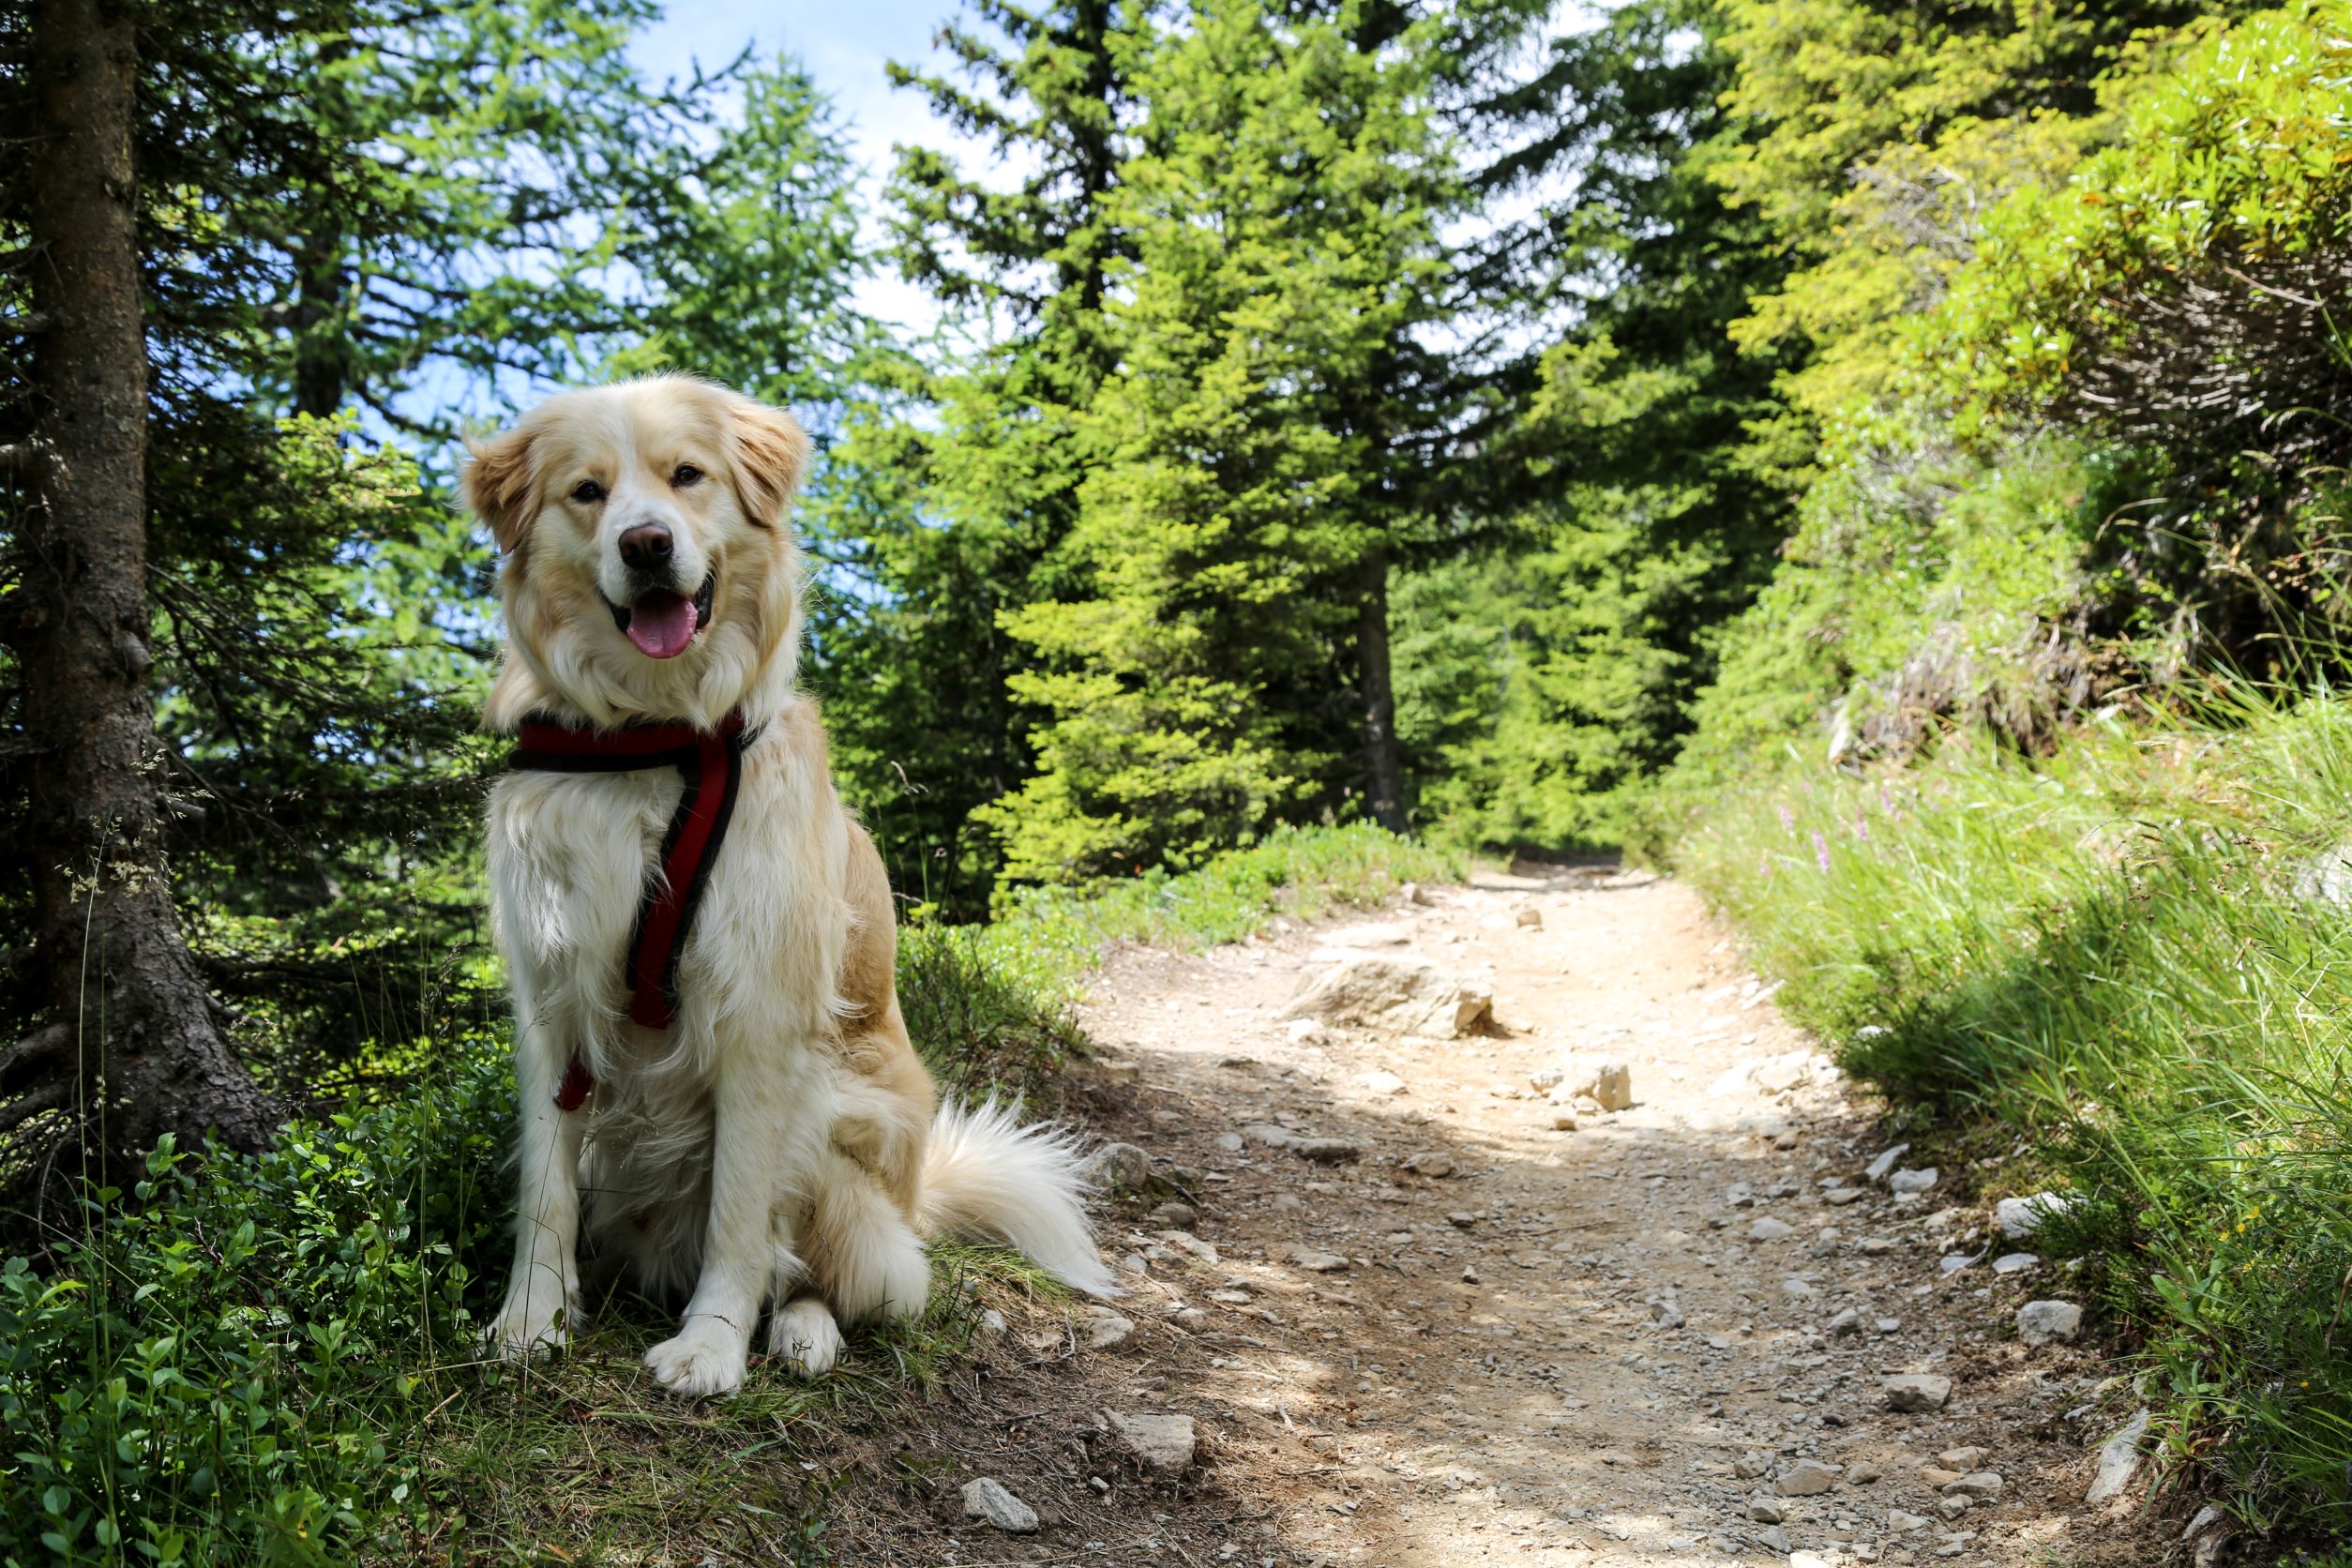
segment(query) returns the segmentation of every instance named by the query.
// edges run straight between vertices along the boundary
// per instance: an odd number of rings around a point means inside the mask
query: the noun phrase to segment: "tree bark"
[[[1358,638],[1359,686],[1368,813],[1380,825],[1402,836],[1409,830],[1403,801],[1401,752],[1395,731],[1388,609],[1388,557],[1385,549],[1375,549],[1362,564]]]
[[[51,1025],[5,1055],[8,1088],[38,1080],[17,1104],[48,1100],[70,1118],[69,1132],[104,1155],[144,1149],[168,1131],[191,1143],[209,1130],[241,1149],[266,1145],[282,1115],[226,1048],[176,920],[159,823],[158,743],[148,686],[145,465],[148,382],[131,153],[136,43],[133,8],[126,0],[37,0],[27,58],[38,114],[28,217],[32,308],[55,325],[37,340],[31,366],[38,461],[22,520],[23,600],[14,636],[24,689],[30,801],[25,831],[35,871],[37,959],[52,1013]]]

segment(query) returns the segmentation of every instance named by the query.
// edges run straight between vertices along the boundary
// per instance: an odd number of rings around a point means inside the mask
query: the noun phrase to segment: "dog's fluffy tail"
[[[1047,1124],[1018,1125],[1015,1110],[990,1100],[972,1109],[952,1102],[942,1104],[931,1129],[923,1175],[921,1217],[925,1230],[1004,1241],[1064,1283],[1093,1296],[1122,1294],[1096,1253],[1081,1198],[1086,1186],[1074,1136]]]

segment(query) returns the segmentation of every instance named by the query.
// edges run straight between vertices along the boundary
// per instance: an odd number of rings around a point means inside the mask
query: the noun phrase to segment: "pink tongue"
[[[632,608],[626,634],[643,654],[657,659],[669,659],[686,651],[696,631],[697,611],[691,600],[672,593],[657,591],[647,595]]]

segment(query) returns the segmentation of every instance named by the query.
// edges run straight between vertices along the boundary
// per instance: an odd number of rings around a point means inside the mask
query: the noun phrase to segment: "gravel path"
[[[1491,986],[1498,1029],[1440,1041],[1285,1019],[1284,1007],[1327,966],[1334,930],[1293,931],[1190,957],[1138,948],[1114,957],[1085,1016],[1111,1080],[1098,1134],[1140,1147],[1153,1180],[1107,1215],[1105,1241],[1134,1286],[1114,1319],[1013,1324],[1011,1343],[1027,1339],[1071,1407],[1107,1411],[1096,1447],[1115,1446],[1110,1413],[1190,1415],[1199,1454],[1182,1479],[1085,1481],[1082,1462],[1037,1535],[996,1536],[973,1520],[929,1560],[1560,1565],[1932,1563],[2117,1565],[2166,1561],[2172,1529],[2083,1505],[2096,1443],[2131,1411],[2088,1352],[2019,1343],[2013,1319],[2025,1301],[2076,1294],[2050,1263],[1996,1276],[1989,1201],[2006,1192],[1997,1162],[1903,1197],[1863,1176],[1880,1146],[1833,1068],[1789,1025],[1690,890],[1647,874],[1595,868],[1436,890],[1346,923],[1345,946],[1429,958],[1439,973]],[[1566,1063],[1568,1091],[1604,1061],[1630,1069],[1631,1107],[1580,1112],[1537,1088]],[[1015,1493],[1051,1488],[1042,1470],[1025,1482],[1008,1446],[1003,1478]]]

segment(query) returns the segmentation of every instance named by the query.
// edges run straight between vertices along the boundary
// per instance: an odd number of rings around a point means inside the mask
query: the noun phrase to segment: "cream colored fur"
[[[521,1107],[516,1265],[505,1304],[485,1338],[509,1357],[560,1342],[579,1307],[582,1237],[657,1292],[687,1294],[679,1333],[645,1357],[656,1379],[682,1395],[725,1394],[741,1385],[754,1329],[769,1307],[769,1350],[808,1377],[834,1364],[843,1322],[920,1312],[928,1293],[923,1237],[945,1229],[1004,1238],[1078,1289],[1114,1294],[1093,1244],[1068,1139],[1016,1122],[999,1107],[934,1108],[933,1084],[908,1040],[895,993],[895,919],[881,857],[835,793],[819,716],[796,686],[801,564],[784,519],[808,445],[789,416],[705,384],[667,376],[556,397],[471,453],[462,488],[500,543],[507,646],[486,709],[490,727],[508,731],[532,714],[609,727],[638,719],[715,724],[737,707],[761,733],[745,751],[735,812],[682,959],[678,1020],[661,1032],[627,1020],[622,954],[682,784],[674,771],[507,775],[490,799],[489,852],[495,931],[510,971]],[[652,521],[671,528],[682,582],[716,573],[711,622],[676,658],[648,658],[617,629],[607,601],[627,603],[617,542],[623,530]],[[579,1111],[560,1111],[554,1094],[574,1054],[596,1084]],[[584,478],[606,491],[591,504],[572,494]]]

